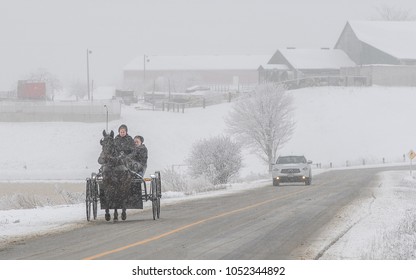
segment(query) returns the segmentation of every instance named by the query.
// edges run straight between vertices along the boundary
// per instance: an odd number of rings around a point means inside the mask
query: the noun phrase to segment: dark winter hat
[[[140,139],[141,143],[144,143],[144,138],[145,137],[138,135],[134,137],[134,139],[138,139],[136,138]]]
[[[120,126],[118,130],[120,132],[121,129],[124,129],[127,133],[128,131],[128,129],[126,125],[124,124],[120,125]]]

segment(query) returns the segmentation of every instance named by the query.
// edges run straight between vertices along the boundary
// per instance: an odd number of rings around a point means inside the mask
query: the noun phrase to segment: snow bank
[[[416,179],[408,176],[409,172],[399,171],[387,171],[379,174],[377,186],[373,190],[373,197],[365,200],[360,199],[340,212],[320,237],[322,239],[310,247],[309,256],[317,256],[321,259],[378,259],[383,260],[416,259],[416,204]]]

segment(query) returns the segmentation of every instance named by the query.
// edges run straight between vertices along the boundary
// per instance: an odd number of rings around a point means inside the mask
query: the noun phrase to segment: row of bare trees
[[[376,8],[378,15],[375,19],[377,20],[392,21],[415,21],[416,17],[412,10],[400,8],[396,6],[393,6],[383,5]]]

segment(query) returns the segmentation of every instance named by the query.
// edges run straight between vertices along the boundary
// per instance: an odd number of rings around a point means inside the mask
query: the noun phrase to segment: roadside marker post
[[[410,150],[408,154],[408,155],[410,159],[410,176],[412,176],[412,160],[416,157],[416,153],[412,150]]]

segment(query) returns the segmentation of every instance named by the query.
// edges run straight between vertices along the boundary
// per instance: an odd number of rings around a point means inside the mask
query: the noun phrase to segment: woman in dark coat
[[[135,146],[132,153],[129,156],[135,163],[137,166],[137,172],[142,176],[143,176],[147,168],[148,151],[146,146],[144,144],[144,139],[143,137],[138,135],[134,137],[134,140]]]
[[[123,153],[124,155],[128,155],[133,151],[135,144],[133,139],[128,133],[127,125],[123,124],[119,127],[118,131],[119,133],[115,138],[115,144],[119,153]]]

